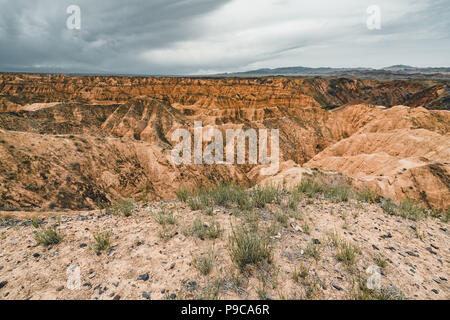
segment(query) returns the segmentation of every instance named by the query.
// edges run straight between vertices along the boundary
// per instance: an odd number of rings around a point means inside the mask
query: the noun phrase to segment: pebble
[[[407,254],[414,257],[418,257],[420,256],[416,253],[409,251],[407,251],[406,254]]]
[[[113,282],[113,285],[116,287],[118,287],[119,283],[120,282],[116,280],[116,281]]]
[[[143,298],[149,300],[151,300],[151,297],[149,293],[145,292],[142,294],[142,296]]]
[[[40,254],[38,253],[34,253],[33,256],[35,258],[39,258],[40,256]]]
[[[336,290],[341,291],[344,289],[334,283],[331,284]]]
[[[90,279],[94,278],[96,275],[95,273],[91,273],[88,277]]]
[[[137,280],[141,280],[146,281],[149,279],[149,275],[148,273],[144,273],[146,274],[139,275],[137,279]]]
[[[8,281],[4,281],[0,282],[0,289],[4,288],[8,283]]]
[[[439,291],[436,289],[432,289],[431,291],[436,294],[439,294]]]
[[[116,295],[113,299],[114,300],[120,300],[121,298],[121,296],[120,295]]]
[[[80,246],[80,248],[84,248],[88,246],[87,245],[86,243],[81,243]]]

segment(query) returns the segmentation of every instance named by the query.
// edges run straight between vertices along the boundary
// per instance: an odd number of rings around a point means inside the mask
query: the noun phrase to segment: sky
[[[195,75],[294,66],[319,67],[368,67],[379,68],[400,64],[422,67],[450,67],[450,0],[307,0],[88,0],[0,0],[0,71],[11,71],[168,75]],[[66,10],[72,5],[80,7],[79,16]]]

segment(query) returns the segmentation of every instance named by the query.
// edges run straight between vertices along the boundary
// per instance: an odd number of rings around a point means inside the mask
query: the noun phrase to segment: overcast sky
[[[450,0],[260,0],[32,0],[0,0],[0,71],[46,71],[143,74],[201,74],[249,70],[268,67],[304,66],[311,67],[327,66],[334,67],[382,67],[398,64],[418,66],[450,66]],[[66,22],[70,15],[65,12],[70,5],[78,5],[81,10],[81,30],[71,30],[67,28]],[[381,10],[381,30],[369,30],[366,22],[369,16],[366,9],[371,5],[377,5]]]

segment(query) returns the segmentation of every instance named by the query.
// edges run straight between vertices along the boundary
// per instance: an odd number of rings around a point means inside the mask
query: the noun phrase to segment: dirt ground
[[[277,214],[283,211],[282,207],[272,204],[263,209],[257,209],[253,215],[238,213],[235,209],[216,207],[212,211],[192,211],[187,204],[176,200],[138,205],[130,217],[107,214],[103,211],[80,212],[42,213],[29,214],[1,212],[0,241],[0,299],[214,299],[358,299],[359,282],[368,279],[367,268],[377,264],[381,271],[381,285],[383,292],[390,292],[390,297],[410,299],[450,299],[450,240],[448,224],[432,218],[416,222],[395,216],[389,216],[376,204],[361,203],[353,200],[347,203],[333,203],[324,199],[302,199],[294,216],[278,223]],[[266,266],[253,267],[241,272],[230,259],[229,240],[232,228],[258,221],[261,229],[274,227],[278,229],[270,239],[274,249],[272,263]],[[33,236],[37,229],[30,218],[44,217],[43,226],[55,226],[64,236],[62,243],[49,247],[39,246]],[[218,239],[199,238],[189,232],[195,218],[200,218],[206,227],[218,221],[223,231]],[[338,249],[333,240],[344,240],[358,248],[354,262],[350,266],[337,259]],[[98,254],[92,247],[94,233],[106,231],[111,232],[111,247]],[[204,276],[195,266],[194,260],[201,255],[212,251],[214,255],[211,272]],[[155,220],[155,216],[163,207],[173,212],[176,218],[175,224],[163,226]],[[311,254],[312,246],[317,250]]]

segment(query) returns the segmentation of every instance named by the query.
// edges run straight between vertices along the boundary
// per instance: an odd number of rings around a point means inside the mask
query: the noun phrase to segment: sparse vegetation
[[[99,252],[104,251],[110,248],[111,243],[110,242],[111,233],[109,232],[104,232],[102,233],[98,233],[94,234],[94,241],[92,247],[95,251]]]
[[[318,244],[313,240],[311,240],[308,244],[305,250],[305,254],[308,256],[317,260],[320,258],[320,245]]]
[[[388,289],[383,288],[379,289],[369,289],[367,286],[367,279],[361,278],[363,277],[358,277],[356,287],[352,295],[352,299],[357,300],[405,300],[405,297],[402,292],[397,289],[392,287]]]
[[[229,239],[229,251],[231,259],[240,270],[243,271],[247,265],[259,265],[263,263],[271,263],[273,256],[273,249],[267,236],[267,235],[257,230],[251,230],[242,226],[241,227],[233,228],[232,233]]]
[[[113,203],[107,212],[109,211],[114,215],[123,215],[126,217],[128,217],[132,215],[134,208],[135,210],[135,205],[133,201],[131,199],[127,199],[125,200],[121,200]]]
[[[163,226],[167,225],[165,224],[174,225],[176,222],[176,218],[173,212],[174,211],[168,210],[164,207],[162,209],[155,214],[154,215],[153,217],[156,222]]]
[[[50,227],[46,228],[42,228],[34,234],[34,237],[36,241],[39,245],[48,246],[59,244],[63,239],[63,235],[55,228],[57,227]]]
[[[219,222],[215,221],[207,222],[202,221],[201,218],[198,217],[194,220],[192,228],[190,231],[185,231],[186,235],[192,235],[201,239],[215,239],[220,238],[223,232]]]
[[[353,268],[355,264],[356,260],[356,256],[359,252],[360,254],[360,249],[356,246],[351,243],[344,240],[340,240],[338,243],[336,255],[337,260],[341,262],[346,266],[349,268]]]
[[[375,192],[370,189],[371,188],[366,187],[365,189],[359,190],[356,191],[356,199],[359,201],[369,203],[376,203],[380,201],[380,196]]]
[[[274,187],[270,186],[265,186],[263,187],[259,186],[255,189],[250,191],[250,195],[253,201],[255,207],[260,208],[264,208],[266,204],[267,204],[271,203],[275,201],[279,201],[279,190]]]
[[[179,201],[183,202],[187,202],[188,199],[190,195],[189,189],[185,187],[179,188],[176,192],[177,197]]]
[[[387,266],[387,260],[381,255],[377,255],[374,259],[374,260],[377,265],[378,266],[383,269]]]
[[[34,228],[38,228],[42,225],[43,221],[43,219],[41,218],[32,218],[31,221],[31,223]]]
[[[202,274],[204,275],[208,275],[212,270],[215,257],[214,251],[211,249],[207,254],[203,254],[194,258],[193,262],[193,266]]]

